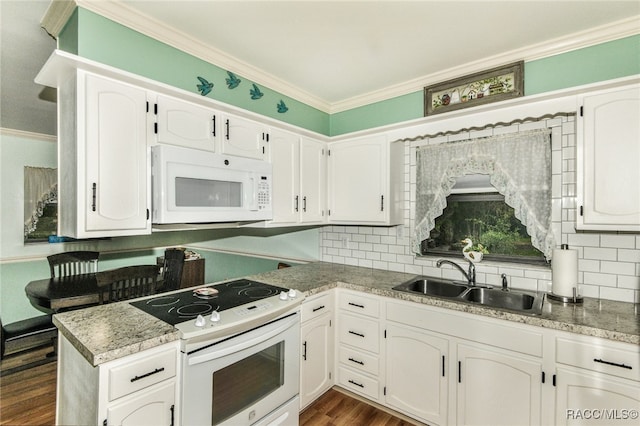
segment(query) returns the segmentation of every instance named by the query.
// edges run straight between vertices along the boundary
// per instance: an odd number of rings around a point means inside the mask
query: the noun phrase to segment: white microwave
[[[195,149],[164,145],[158,145],[151,148],[152,177],[152,223],[159,224],[229,222],[272,220],[272,166],[269,162],[246,158],[222,155]]]

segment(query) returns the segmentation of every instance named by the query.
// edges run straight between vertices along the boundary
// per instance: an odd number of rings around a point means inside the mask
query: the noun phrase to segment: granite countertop
[[[640,345],[640,314],[636,304],[586,298],[582,305],[568,305],[546,300],[542,315],[536,316],[524,315],[450,300],[395,291],[392,287],[409,280],[417,275],[322,262],[317,262],[248,276],[248,278],[287,288],[294,288],[304,295],[309,296],[337,287],[459,311],[516,322]],[[53,315],[54,323],[79,352],[94,366],[131,354],[179,339],[179,333],[174,327],[143,312],[125,302],[121,302]]]

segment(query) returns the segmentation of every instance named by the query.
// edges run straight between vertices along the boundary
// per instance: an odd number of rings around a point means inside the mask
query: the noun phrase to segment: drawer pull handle
[[[349,333],[363,338],[365,337],[365,335],[357,332],[351,331],[349,331]]]
[[[349,361],[356,363],[360,365],[364,365],[364,362],[362,361],[357,360],[353,358],[348,358]]]
[[[353,303],[351,302],[347,303],[351,306],[352,306],[364,309],[365,307],[364,305]]]
[[[165,369],[163,366],[162,368],[158,368],[153,371],[147,373],[140,376],[136,376],[134,377],[130,380],[132,383],[134,382],[150,376],[161,372],[165,370]]]
[[[325,306],[323,305],[321,306],[320,306],[316,308],[313,309],[313,312],[316,312],[320,310],[325,308]]]
[[[619,367],[631,370],[632,368],[633,367],[624,364],[616,363],[599,359],[594,359],[594,362],[600,363],[613,366]]]
[[[356,382],[352,380],[349,380],[348,382],[359,387],[364,388],[364,385]]]

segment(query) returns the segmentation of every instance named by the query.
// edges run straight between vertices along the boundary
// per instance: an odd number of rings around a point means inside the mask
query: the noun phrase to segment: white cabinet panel
[[[263,159],[269,158],[268,145],[269,136],[265,127],[260,123],[247,119],[227,114],[223,114],[221,122],[222,128],[222,153],[225,154],[253,158],[262,160]]]
[[[386,354],[386,392],[385,401],[391,407],[418,418],[430,424],[447,425],[448,372],[446,366],[448,359],[448,339],[433,334],[403,326],[387,325]]]
[[[494,350],[463,344],[457,344],[458,364],[457,402],[457,424],[477,424],[514,426],[515,425],[531,425],[540,424],[541,407],[542,367],[541,360],[533,361],[508,351]]]
[[[577,185],[579,213],[577,217],[577,229],[597,230],[640,231],[640,87],[634,87],[597,94],[584,95],[579,101],[581,105],[581,113],[578,118],[577,149]]]
[[[156,387],[142,391],[130,398],[126,398],[123,402],[110,406],[107,410],[107,425],[135,426],[153,426],[174,425],[175,397],[175,381],[171,380]]]
[[[619,379],[603,374],[570,368],[558,368],[556,383],[556,424],[561,425],[569,424],[574,425],[582,424],[587,425],[638,425],[637,414],[640,410],[640,387],[637,382],[632,382]],[[635,413],[636,418],[632,417],[631,413]]]
[[[78,71],[77,103],[72,114],[77,114],[77,135],[67,133],[67,128],[60,134],[60,152],[62,157],[77,152],[77,157],[61,158],[59,165],[65,177],[61,181],[60,195],[62,199],[60,205],[60,234],[80,238],[125,235],[150,234],[149,206],[150,202],[150,179],[146,140],[147,136],[146,91],[120,82],[88,73]],[[68,86],[62,86],[61,97],[69,96],[65,92]]]
[[[156,118],[156,133],[157,142],[210,151],[216,151],[217,123],[217,112],[209,108],[182,100],[162,95],[158,95],[153,107]]]

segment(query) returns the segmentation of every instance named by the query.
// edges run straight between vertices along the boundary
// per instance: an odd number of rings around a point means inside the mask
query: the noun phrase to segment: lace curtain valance
[[[36,167],[24,167],[24,235],[25,237],[36,228],[37,222],[42,215],[44,207],[48,204],[53,202],[57,202],[57,169]]]
[[[446,204],[446,198],[450,193],[458,177],[468,174],[486,174],[490,176],[490,182],[505,198],[505,202],[515,210],[515,216],[522,222],[531,238],[532,245],[541,251],[549,261],[555,244],[551,224],[551,162],[550,129],[532,131],[466,140],[422,147],[417,150],[416,191],[416,222],[413,249],[415,253],[420,253],[420,242],[429,237],[430,232],[435,226],[435,219],[442,214]]]

